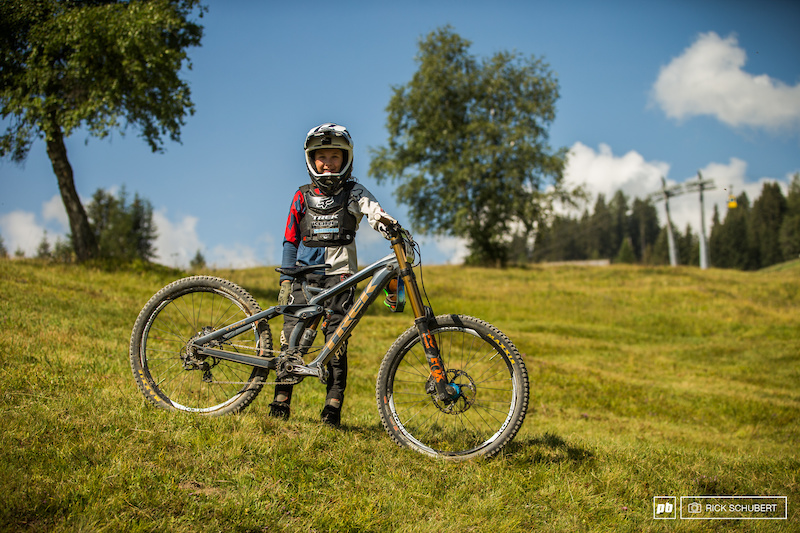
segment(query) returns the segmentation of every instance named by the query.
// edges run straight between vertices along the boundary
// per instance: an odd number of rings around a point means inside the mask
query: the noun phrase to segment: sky
[[[197,111],[182,128],[181,143],[166,142],[164,153],[153,153],[132,127],[99,140],[79,129],[66,140],[79,195],[87,202],[98,188],[117,193],[122,187],[151,201],[159,235],[156,241],[157,262],[185,268],[199,249],[210,266],[240,268],[279,264],[284,228],[294,190],[309,181],[302,148],[307,130],[326,121],[346,125],[355,142],[354,175],[377,197],[386,211],[410,227],[405,207],[396,202],[393,183],[378,184],[369,174],[370,149],[387,145],[386,110],[394,88],[408,83],[419,65],[415,61],[420,39],[445,24],[471,44],[470,53],[481,59],[506,50],[544,59],[559,81],[560,94],[549,138],[550,147],[570,150],[564,175],[569,184],[584,184],[594,199],[600,192],[610,198],[618,190],[640,199],[659,190],[662,175],[670,186],[696,179],[699,171],[717,187],[705,193],[705,219],[709,230],[714,204],[725,215],[728,194],[746,192],[753,201],[766,181],[779,183],[785,190],[800,162],[800,2],[771,0],[569,1],[443,0],[300,2],[241,0],[208,0],[201,47],[189,49],[192,68],[184,71]],[[57,185],[43,142],[37,140],[23,165],[0,160],[0,234],[9,253],[20,250],[33,257],[44,235],[52,244],[70,231]],[[416,235],[426,264],[459,263],[466,248],[460,239]],[[701,219],[697,193],[674,197],[669,204],[674,224],[683,231],[688,224],[698,233]],[[364,223],[358,235],[359,261],[364,266],[390,253],[388,243]],[[664,223],[663,202],[656,205]]]

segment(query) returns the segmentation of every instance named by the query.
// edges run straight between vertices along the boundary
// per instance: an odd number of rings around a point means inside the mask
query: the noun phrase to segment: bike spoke
[[[493,444],[517,410],[514,364],[497,346],[494,335],[500,334],[495,330],[487,331],[486,337],[461,324],[433,330],[448,381],[458,389],[456,398],[441,400],[433,389],[429,366],[422,346],[413,331],[407,334],[408,343],[399,348],[391,373],[389,410],[393,413],[392,421],[387,428],[391,433],[396,429],[399,438],[424,451],[438,455],[457,456],[479,453],[486,448],[499,449],[503,443]]]

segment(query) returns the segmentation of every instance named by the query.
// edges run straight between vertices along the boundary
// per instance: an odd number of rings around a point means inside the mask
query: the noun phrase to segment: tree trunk
[[[69,162],[60,126],[54,125],[46,134],[47,151],[55,174],[57,178],[61,195],[69,220],[73,247],[78,261],[82,262],[95,257],[97,253],[97,243],[84,208],[77,193],[74,182],[73,171]]]

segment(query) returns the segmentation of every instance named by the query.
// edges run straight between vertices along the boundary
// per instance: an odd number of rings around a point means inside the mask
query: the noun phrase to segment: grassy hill
[[[241,415],[211,419],[164,412],[147,406],[134,384],[128,362],[129,333],[138,312],[155,291],[184,273],[156,267],[116,271],[5,260],[0,261],[0,394],[2,414],[0,421],[0,530],[13,531],[714,531],[734,526],[739,531],[797,531],[800,518],[800,263],[755,273],[688,268],[566,267],[496,270],[459,267],[425,267],[422,276],[435,313],[466,313],[489,321],[509,335],[524,355],[531,379],[531,409],[520,433],[501,458],[450,465],[396,447],[383,431],[375,408],[374,388],[379,362],[395,337],[412,324],[410,314],[395,315],[375,306],[363,320],[350,344],[350,380],[341,431],[320,426],[318,419],[325,388],[311,379],[297,387],[291,420],[281,423],[267,417],[270,389]],[[788,521],[698,521],[653,519],[654,496],[775,495],[788,497]],[[245,286],[266,308],[277,298],[277,274],[270,268],[214,272]]]

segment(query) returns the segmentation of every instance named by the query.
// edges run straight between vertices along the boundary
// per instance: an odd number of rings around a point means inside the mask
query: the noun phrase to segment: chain
[[[257,349],[253,346],[249,345],[241,345],[230,343],[224,343],[222,346],[240,349],[255,353]],[[259,355],[268,354],[272,354],[272,356],[280,355],[280,352],[276,350],[263,350],[263,354],[257,354]]]
[[[259,382],[260,385],[276,385],[280,384],[285,385],[295,385],[300,383],[303,379],[297,379],[289,381],[271,381]],[[252,381],[243,382],[237,381],[220,381],[214,380],[207,383],[216,384],[220,384],[224,385],[226,384],[243,385],[252,384]]]
[[[260,382],[260,385],[275,385],[279,384],[288,385],[295,385],[300,383],[305,378],[301,377],[290,380],[282,381],[268,381]],[[255,353],[257,351],[255,347],[247,345],[240,345],[232,343],[225,343],[224,346],[236,349],[239,349]],[[243,385],[252,384],[252,381],[223,381],[213,380],[206,383],[225,385],[229,384],[238,385]],[[264,350],[259,355],[270,354],[274,357],[280,354],[280,351],[274,350]]]

